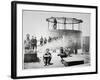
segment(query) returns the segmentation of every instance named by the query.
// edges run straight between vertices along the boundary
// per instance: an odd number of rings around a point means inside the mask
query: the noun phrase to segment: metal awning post
[[[49,29],[49,20],[48,22],[48,31]]]
[[[72,30],[74,30],[74,24],[72,22]]]
[[[66,29],[66,18],[64,18],[64,29]]]
[[[74,30],[74,20],[72,18],[72,30]]]
[[[78,25],[78,30],[80,30],[80,22]]]

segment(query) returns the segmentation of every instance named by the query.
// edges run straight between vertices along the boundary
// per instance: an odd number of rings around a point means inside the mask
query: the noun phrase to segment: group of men
[[[40,42],[41,47],[42,46],[47,43],[47,38],[45,37],[44,39],[41,35]]]
[[[32,50],[37,49],[37,41],[36,37],[32,36],[32,39],[30,39],[30,35],[28,33],[26,36],[26,40],[24,40],[25,50],[28,49],[34,49]],[[65,49],[62,47],[60,47],[60,54],[57,55],[60,56],[63,61],[64,56],[65,57],[70,56],[71,58],[71,53],[73,53],[73,50],[70,48]],[[52,58],[52,54],[50,53],[49,49],[46,49],[46,51],[43,55],[43,59],[45,66],[50,65],[52,64],[50,63]],[[40,45],[41,45],[44,43],[42,42],[43,40],[45,45],[47,42],[46,38],[42,39],[41,37],[40,41]],[[75,52],[76,53],[77,53],[76,49]],[[45,41],[46,41],[46,42],[45,43]]]
[[[53,38],[49,36],[48,39],[45,37],[43,38],[41,35],[40,42],[41,47],[42,46],[48,42],[48,43],[52,41],[53,39]]]
[[[70,48],[64,49],[66,48],[60,47],[60,53],[57,55],[60,56],[62,62],[64,60],[62,59],[69,56],[70,57],[73,57],[70,55],[74,53],[72,49]],[[51,54],[49,49],[46,49],[46,53],[43,55],[43,59],[45,66],[53,64],[54,63],[50,63],[52,58],[52,54]]]
[[[30,35],[28,33],[26,36],[26,40],[25,38],[24,43],[25,49],[29,49],[31,48],[34,49],[32,50],[37,49],[37,38],[33,36],[32,35],[32,39],[30,39]],[[52,38],[49,36],[48,40],[45,36],[43,39],[42,35],[39,41],[41,46],[42,46],[48,42],[51,42]]]
[[[32,39],[30,39],[30,35],[28,33],[26,36],[26,40],[24,40],[25,49],[29,49],[31,48],[34,49],[32,50],[37,49],[37,41],[36,37],[32,36]]]
[[[50,37],[49,35],[48,40],[45,36],[44,39],[41,35],[40,42],[41,47],[42,46],[47,43],[51,42],[51,41],[56,40],[61,37]]]

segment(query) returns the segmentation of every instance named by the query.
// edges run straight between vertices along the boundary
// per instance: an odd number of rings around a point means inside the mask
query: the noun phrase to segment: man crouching
[[[51,52],[50,54],[49,49],[46,49],[46,52],[43,56],[43,60],[45,65],[43,66],[51,65],[50,60],[51,62],[52,57]]]

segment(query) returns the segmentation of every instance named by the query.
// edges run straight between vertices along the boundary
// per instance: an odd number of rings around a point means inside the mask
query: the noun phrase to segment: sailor
[[[49,53],[49,49],[46,49],[46,52],[43,56],[43,60],[45,65],[43,66],[51,65],[51,62],[50,64],[52,57],[52,56],[50,52]]]
[[[40,41],[40,45],[43,46],[43,37],[41,35]]]
[[[56,18],[54,18],[54,22],[53,29],[57,29],[57,22]]]
[[[31,48],[31,44],[30,35],[28,33],[26,36],[26,40],[24,40],[24,42],[25,50],[29,50]]]

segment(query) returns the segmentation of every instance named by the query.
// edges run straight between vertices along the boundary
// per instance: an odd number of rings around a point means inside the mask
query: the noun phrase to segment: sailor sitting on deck
[[[46,52],[43,56],[43,60],[45,65],[43,66],[50,65],[52,64],[50,62],[52,58],[51,52],[50,54],[49,49],[46,49]]]
[[[57,55],[61,57],[61,61],[63,61],[63,58],[66,57],[67,57],[67,55],[64,50],[62,46],[60,49],[60,54]]]

